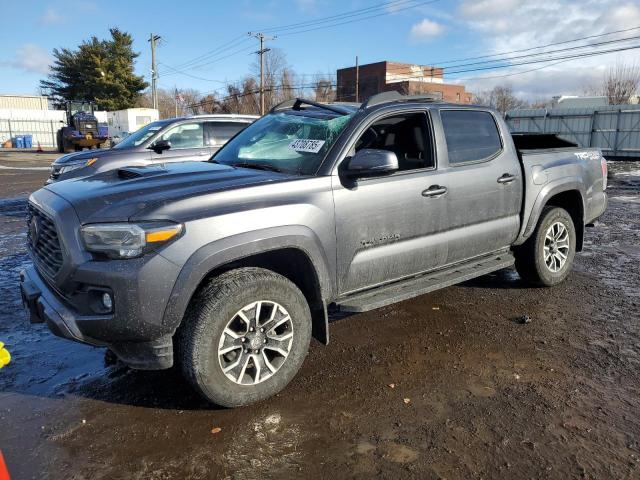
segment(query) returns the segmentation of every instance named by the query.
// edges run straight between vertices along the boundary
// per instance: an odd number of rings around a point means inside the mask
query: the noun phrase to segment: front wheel
[[[185,376],[206,399],[221,406],[232,407],[245,405],[265,399],[284,389],[300,368],[306,356],[311,336],[311,314],[305,298],[300,290],[286,278],[273,272],[257,268],[239,268],[225,273],[214,279],[196,294],[188,310],[179,334],[179,357]]]
[[[562,208],[556,207],[545,207],[542,212],[537,226],[530,238],[521,246],[515,250],[516,268],[521,278],[535,285],[544,286],[553,286],[563,281],[571,270],[576,252],[576,230],[572,219],[568,212]]]

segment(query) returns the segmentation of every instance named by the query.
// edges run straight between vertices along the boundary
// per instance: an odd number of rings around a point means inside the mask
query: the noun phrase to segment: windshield
[[[120,149],[127,148],[136,147],[140,145],[165,126],[166,122],[154,122],[145,126],[126,137],[126,138],[113,147],[115,149]]]
[[[213,158],[215,162],[228,165],[265,167],[283,172],[310,175],[315,173],[326,154],[351,118],[352,114],[330,116],[321,118],[288,113],[272,113],[260,119],[248,127],[226,144]]]

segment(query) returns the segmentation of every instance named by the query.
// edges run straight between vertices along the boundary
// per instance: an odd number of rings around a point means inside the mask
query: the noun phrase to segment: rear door
[[[432,195],[435,189],[446,181],[437,164],[430,118],[425,110],[385,114],[360,128],[350,152],[341,162],[346,162],[360,148],[373,148],[393,151],[398,157],[400,170],[390,175],[352,180],[338,174],[333,176],[337,246],[337,277],[339,293],[343,295],[372,287],[435,268],[446,261],[446,238],[447,210],[446,195]]]
[[[209,148],[209,152],[213,154],[231,138],[250,124],[246,122],[218,121],[209,121],[205,123],[205,145]]]
[[[205,145],[204,138],[204,125],[202,121],[194,121],[181,123],[167,129],[168,130],[155,140],[168,140],[171,144],[171,148],[160,153],[152,152],[152,160],[155,162],[164,162],[189,161],[193,160],[200,161],[206,160],[210,157],[209,148]]]
[[[447,263],[454,263],[510,246],[518,235],[523,187],[522,173],[517,155],[509,138],[509,132],[502,132],[492,112],[488,111],[465,109],[440,109],[440,117],[447,153],[447,203],[449,228],[447,250]]]

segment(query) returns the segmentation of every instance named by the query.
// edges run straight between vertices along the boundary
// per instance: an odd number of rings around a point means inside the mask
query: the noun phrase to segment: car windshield
[[[165,126],[167,122],[153,122],[141,128],[128,136],[112,148],[116,149],[123,149],[135,147],[140,145]]]
[[[258,120],[232,139],[211,160],[222,164],[267,169],[310,176],[316,172],[325,156],[351,118],[353,114],[333,114],[318,116],[308,116],[303,113],[298,114],[278,112],[270,114]]]

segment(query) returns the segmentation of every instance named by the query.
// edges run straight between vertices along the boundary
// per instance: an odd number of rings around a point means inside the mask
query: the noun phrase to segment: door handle
[[[208,155],[208,152],[200,151],[202,152],[198,152],[199,157],[200,156],[203,156]]]
[[[447,192],[447,188],[443,186],[437,185],[432,185],[427,189],[422,192],[422,196],[427,197],[432,197],[437,198],[446,194]]]
[[[516,177],[513,175],[506,173],[497,179],[497,182],[502,184],[506,184],[510,183],[514,181]]]

